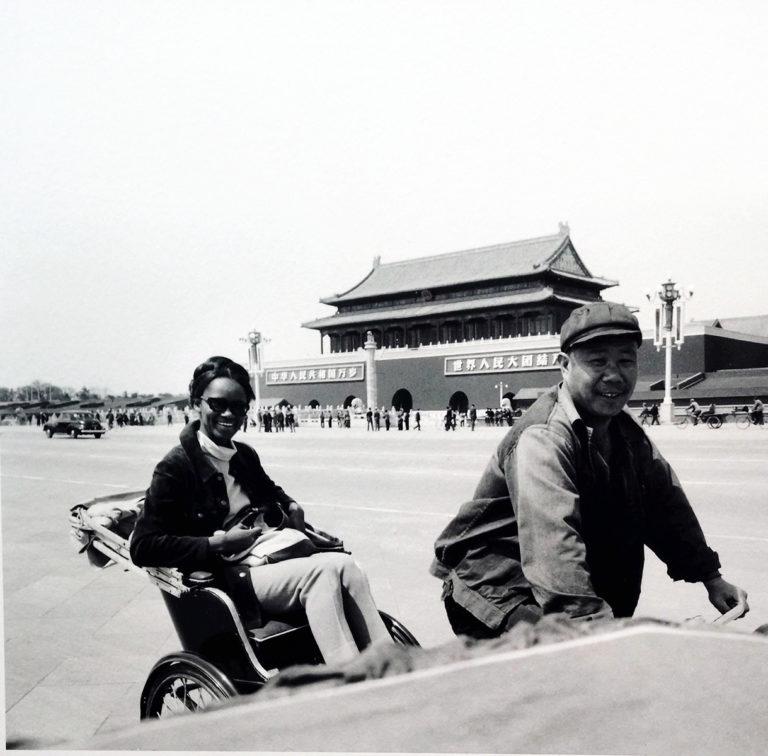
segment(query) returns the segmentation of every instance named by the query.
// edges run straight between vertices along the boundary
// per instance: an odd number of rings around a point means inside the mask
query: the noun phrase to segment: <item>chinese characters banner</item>
[[[267,369],[266,374],[266,384],[271,385],[276,385],[349,381],[360,381],[365,380],[364,363],[353,364],[330,367],[314,367]]]
[[[510,352],[480,355],[445,358],[445,376],[538,370],[547,369],[556,369],[559,350],[545,350],[532,352]]]

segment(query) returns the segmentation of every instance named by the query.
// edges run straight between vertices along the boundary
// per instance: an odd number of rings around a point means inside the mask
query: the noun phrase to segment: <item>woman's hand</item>
[[[289,526],[304,533],[305,529],[304,509],[295,501],[289,504],[287,509]]]
[[[258,537],[262,532],[262,528],[256,527],[254,528],[235,528],[228,531],[216,531],[213,536],[209,537],[209,542],[211,550],[215,553],[228,554],[240,552],[250,548]]]

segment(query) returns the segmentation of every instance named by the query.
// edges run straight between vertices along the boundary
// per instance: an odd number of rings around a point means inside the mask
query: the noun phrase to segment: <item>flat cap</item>
[[[572,311],[570,315],[562,327],[560,335],[560,342],[561,350],[565,352],[574,346],[598,338],[612,336],[633,336],[638,346],[642,343],[642,333],[635,315],[624,305],[616,303],[601,301],[597,301],[582,306]]]

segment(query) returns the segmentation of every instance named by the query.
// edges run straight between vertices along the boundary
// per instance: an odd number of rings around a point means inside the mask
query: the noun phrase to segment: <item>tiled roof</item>
[[[512,293],[501,296],[477,298],[469,300],[463,299],[426,303],[394,308],[384,308],[331,316],[303,323],[303,327],[319,329],[354,324],[360,324],[416,318],[424,318],[454,312],[462,312],[470,310],[487,310],[491,308],[538,303],[550,300],[561,301],[579,305],[584,304],[587,300],[555,295],[552,289],[547,286],[534,291],[522,293]]]
[[[531,400],[535,400],[549,389],[549,387],[524,387],[517,391],[514,396],[515,401]]]
[[[734,371],[718,371],[707,373],[706,378],[691,388],[693,394],[700,390],[741,388],[749,390],[768,391],[768,370],[762,371]]]
[[[568,277],[590,282],[604,288],[616,285],[615,281],[593,277],[578,257],[565,227],[558,234],[496,245],[381,264],[376,260],[372,269],[363,280],[345,292],[321,299],[324,304],[338,304],[359,299],[377,297],[410,291],[416,291],[505,278],[539,274],[554,267]],[[559,257],[562,261],[561,266],[555,264]]]
[[[718,319],[720,326],[724,329],[764,337],[768,337],[768,315],[762,315],[758,316],[752,316]]]
[[[768,397],[768,368],[758,368],[754,369],[738,369],[708,372],[705,379],[689,388],[683,389],[672,388],[672,398],[680,398],[715,399],[719,397],[738,397],[753,398],[757,396]],[[663,389],[652,391],[647,388],[648,382],[641,386],[639,382],[633,395],[633,400],[645,400],[663,397]]]

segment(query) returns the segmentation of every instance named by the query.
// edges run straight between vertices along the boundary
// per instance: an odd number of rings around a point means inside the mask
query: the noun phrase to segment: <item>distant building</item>
[[[331,353],[354,351],[363,345],[369,330],[379,348],[417,347],[477,340],[555,334],[573,309],[582,304],[600,299],[600,292],[618,282],[592,276],[575,250],[566,225],[561,224],[559,234],[486,247],[383,264],[376,256],[371,270],[360,282],[344,293],[321,299],[322,303],[337,307],[336,314],[302,324],[321,333],[321,353],[324,341],[329,343]]]
[[[321,333],[321,356],[310,358],[267,362],[260,378],[260,396],[299,405],[350,405],[356,398],[365,405],[419,407],[423,410],[444,409],[448,404],[462,411],[473,403],[478,407],[497,406],[504,400],[527,407],[546,387],[558,382],[559,329],[572,310],[584,303],[601,300],[603,291],[618,282],[592,275],[576,250],[567,225],[562,224],[555,235],[383,264],[376,257],[371,270],[350,290],[319,300],[337,308],[337,313],[302,324]],[[685,344],[675,353],[673,398],[682,399],[721,386],[728,401],[757,392],[768,396],[768,316],[761,318],[734,318],[687,324]],[[653,347],[650,330],[640,351],[640,374],[635,400],[661,400],[663,393],[664,356]],[[753,368],[749,376],[738,373],[743,368]]]

